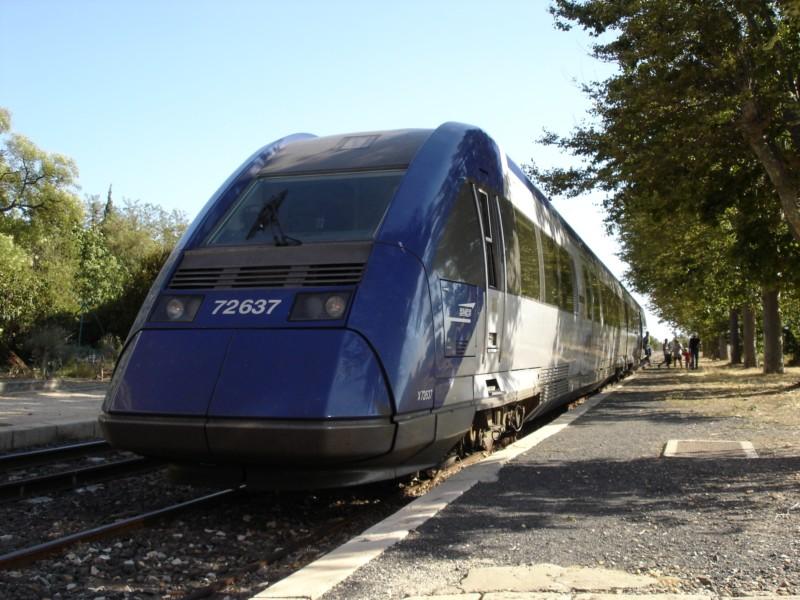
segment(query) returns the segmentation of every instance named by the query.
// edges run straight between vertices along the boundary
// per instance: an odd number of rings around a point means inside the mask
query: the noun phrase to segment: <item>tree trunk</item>
[[[737,365],[742,363],[741,343],[739,332],[739,309],[731,309],[730,312],[729,326],[730,332],[730,354],[731,352],[730,363],[733,365]]]
[[[718,337],[718,352],[720,360],[728,360],[728,346],[726,338],[723,334]]]
[[[784,373],[781,318],[779,306],[779,299],[780,295],[777,289],[762,290],[764,345],[764,356],[763,373]]]
[[[755,313],[753,309],[750,305],[743,306],[743,353],[744,367],[747,368],[757,367],[756,346],[755,317]]]
[[[766,171],[778,195],[783,212],[790,229],[796,240],[800,241],[800,181],[790,163],[779,148],[765,133],[768,123],[762,116],[754,100],[750,99],[743,102],[740,124],[743,136]]]

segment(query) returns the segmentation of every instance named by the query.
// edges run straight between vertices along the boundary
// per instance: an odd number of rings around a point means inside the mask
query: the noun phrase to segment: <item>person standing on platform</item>
[[[669,341],[665,337],[663,344],[664,364],[666,364],[667,368],[670,368],[671,360],[671,351]]]
[[[676,335],[673,341],[671,346],[673,361],[676,366],[680,365],[681,369],[683,367],[682,354],[682,346]]]
[[[691,356],[691,369],[697,369],[699,365],[699,355],[700,339],[697,333],[695,331],[689,339],[689,348]]]

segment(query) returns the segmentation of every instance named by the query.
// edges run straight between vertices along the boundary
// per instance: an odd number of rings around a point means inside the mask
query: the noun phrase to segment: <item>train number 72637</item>
[[[263,314],[270,315],[277,306],[281,304],[282,300],[276,299],[247,299],[243,300],[231,299],[215,300],[215,307],[212,312],[213,315],[220,314],[226,315],[245,314],[251,314],[256,315]]]

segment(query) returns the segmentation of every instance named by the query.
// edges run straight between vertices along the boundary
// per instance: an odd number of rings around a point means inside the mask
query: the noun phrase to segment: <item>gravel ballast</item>
[[[298,569],[393,512],[410,500],[398,486],[374,486],[357,489],[314,493],[247,491],[213,505],[198,508],[139,530],[88,543],[80,544],[28,566],[0,572],[0,596],[3,600],[84,599],[246,598]],[[8,503],[0,505],[0,554],[196,497],[213,490],[173,484],[161,470],[149,474]]]

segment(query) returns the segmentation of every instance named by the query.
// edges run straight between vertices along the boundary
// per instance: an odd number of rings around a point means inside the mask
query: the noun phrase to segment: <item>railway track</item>
[[[10,471],[23,468],[27,468],[80,457],[97,453],[111,451],[111,446],[104,440],[92,440],[65,445],[11,453],[0,456],[0,471]]]
[[[224,490],[201,496],[191,500],[175,504],[127,518],[117,520],[111,523],[90,529],[32,546],[13,551],[0,556],[0,571],[16,568],[27,565],[73,545],[84,542],[107,538],[111,536],[132,531],[164,518],[171,517],[188,510],[202,506],[206,506],[231,496],[239,491],[239,488]]]
[[[103,464],[81,467],[55,473],[10,481],[0,484],[0,501],[19,499],[35,494],[39,494],[67,489],[89,484],[98,483],[147,471],[162,467],[164,462],[152,459],[139,457],[135,457]]]
[[[0,556],[0,572],[26,566],[60,552],[76,544],[105,539],[131,532],[192,509],[210,506],[245,490],[245,485],[205,495],[131,517],[115,520],[110,523],[9,552]],[[85,483],[89,480],[95,481],[101,477],[108,479],[161,466],[160,462],[149,459],[136,458],[96,467],[91,467],[0,485],[0,498],[16,497],[20,494],[73,486],[79,481]],[[242,574],[277,562],[302,548],[334,534],[347,525],[347,519],[331,516],[323,525],[310,533],[280,547],[258,560],[243,566],[237,575],[223,579],[189,593],[183,600],[194,600],[212,595],[238,578]],[[482,457],[480,453],[475,453],[462,460],[449,462],[446,466],[431,474],[430,478],[409,486],[409,497],[421,495],[427,487],[435,485],[460,469],[479,461]]]
[[[133,456],[126,452],[123,458],[116,460],[97,459],[103,462],[86,466],[85,464],[74,464],[70,467],[68,463],[112,452],[112,447],[104,440],[87,441],[46,448],[17,452],[0,456],[0,471],[8,477],[0,485],[0,502],[21,499],[32,495],[64,490],[84,485],[98,483],[160,468],[164,464],[157,460]],[[39,470],[52,468],[52,472],[29,475],[25,473],[21,476],[15,472],[29,469]]]

